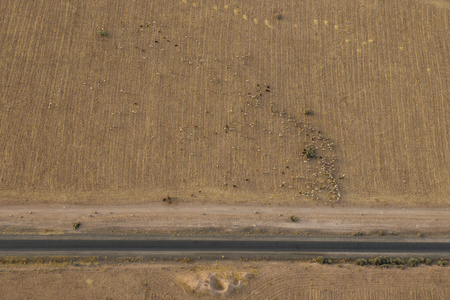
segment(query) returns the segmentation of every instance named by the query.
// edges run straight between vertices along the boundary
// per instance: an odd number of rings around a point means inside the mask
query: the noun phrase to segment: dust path
[[[232,205],[222,205],[178,202],[174,201],[171,205],[165,202],[142,205],[108,206],[64,206],[60,205],[40,206],[5,206],[0,212],[0,229],[3,234],[12,234],[33,231],[50,234],[61,234],[68,231],[72,231],[72,222],[79,221],[82,225],[76,233],[102,233],[128,231],[132,230],[147,233],[156,231],[161,232],[180,232],[189,231],[193,234],[202,234],[209,230],[218,230],[222,232],[241,232],[246,228],[255,231],[267,232],[286,231],[301,233],[307,231],[330,233],[348,233],[361,232],[368,233],[380,231],[399,233],[406,232],[447,234],[450,218],[450,209],[440,209],[359,208],[355,207],[347,208],[313,207],[305,208],[280,206]],[[290,221],[290,216],[296,216],[299,220],[295,222]]]

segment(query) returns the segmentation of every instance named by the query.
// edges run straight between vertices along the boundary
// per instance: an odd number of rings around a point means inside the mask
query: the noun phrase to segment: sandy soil
[[[371,267],[359,267],[348,264],[326,266],[313,263],[285,262],[238,262],[213,262],[132,264],[116,266],[107,265],[74,267],[75,266],[51,266],[43,264],[20,266],[1,265],[0,280],[0,294],[7,299],[198,299],[209,299],[213,296],[223,295],[230,299],[416,299],[448,299],[450,295],[450,267],[424,266],[402,270],[396,268],[382,269]]]
[[[329,233],[378,233],[383,230],[386,234],[395,233],[449,235],[450,213],[449,209],[404,209],[382,208],[361,208],[353,207],[347,208],[313,207],[306,208],[279,206],[223,205],[179,202],[175,199],[160,202],[145,205],[111,206],[65,206],[59,205],[43,206],[4,206],[0,212],[0,233],[5,234],[56,234],[71,233],[76,234],[95,233],[118,234],[122,233],[161,234],[201,234],[266,233],[296,233],[300,234]],[[76,231],[72,230],[72,224],[76,221],[82,222],[80,228]],[[290,216],[296,216],[299,220],[294,223],[289,220]]]

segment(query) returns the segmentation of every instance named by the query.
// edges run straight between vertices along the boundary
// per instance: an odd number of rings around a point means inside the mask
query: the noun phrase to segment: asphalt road
[[[265,252],[276,252],[280,254],[284,252],[313,253],[329,252],[342,253],[346,252],[369,253],[450,253],[450,243],[444,242],[391,242],[369,241],[320,241],[256,240],[204,240],[183,239],[161,240],[116,240],[48,239],[11,239],[7,240],[0,240],[0,252],[62,252],[66,251],[89,252],[104,252],[108,251],[123,252],[141,251],[156,252],[189,252],[189,251],[217,253],[226,252],[251,252],[261,254]]]

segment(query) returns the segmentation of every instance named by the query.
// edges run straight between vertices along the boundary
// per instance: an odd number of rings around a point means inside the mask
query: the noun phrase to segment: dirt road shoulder
[[[61,205],[25,206],[4,206],[0,212],[0,234],[6,235],[19,234],[37,234],[41,235],[76,234],[159,234],[186,235],[201,234],[208,235],[221,234],[286,234],[309,235],[319,234],[350,235],[392,235],[407,234],[417,236],[449,236],[450,209],[428,209],[368,208],[295,207],[277,206],[225,205],[212,205],[197,203],[177,203],[169,204],[164,202],[141,205],[111,206],[65,206]],[[73,230],[73,222],[78,222],[82,225],[77,230]]]

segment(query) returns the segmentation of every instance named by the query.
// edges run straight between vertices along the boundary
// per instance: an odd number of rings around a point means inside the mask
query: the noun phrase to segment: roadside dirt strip
[[[96,234],[140,234],[147,235],[158,234],[178,236],[244,234],[272,234],[313,235],[317,234],[346,235],[365,235],[388,236],[408,235],[420,238],[430,236],[446,238],[450,236],[450,208],[431,209],[369,208],[294,207],[280,206],[216,205],[178,202],[174,201],[172,204],[155,202],[143,205],[109,206],[75,206],[53,205],[31,206],[4,206],[0,212],[0,235],[25,235],[29,234],[48,235],[56,235],[69,234],[73,235]],[[73,230],[73,222],[79,222],[81,225],[78,230]]]

